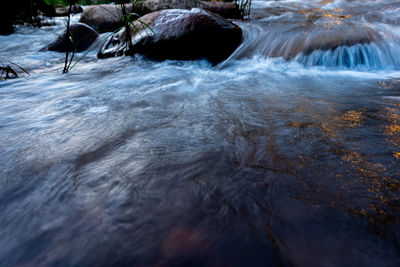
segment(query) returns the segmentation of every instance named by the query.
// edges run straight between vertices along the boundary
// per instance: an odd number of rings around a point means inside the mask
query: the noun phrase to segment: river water
[[[56,25],[37,29],[20,26],[14,35],[0,37],[0,60],[10,60],[26,68],[31,74],[0,83],[0,266],[320,266],[400,266],[400,2],[392,0],[372,1],[253,1],[252,20],[238,23],[244,30],[244,42],[229,59],[214,67],[205,61],[151,61],[140,56],[97,60],[95,51],[91,53],[68,74],[62,76],[63,54],[37,51],[63,31],[63,19],[56,19]]]

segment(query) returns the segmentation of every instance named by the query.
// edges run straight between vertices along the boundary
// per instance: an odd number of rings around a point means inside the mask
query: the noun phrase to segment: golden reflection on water
[[[326,0],[322,2],[321,5],[324,5],[322,6],[330,4],[335,0]]]
[[[335,117],[335,120],[339,128],[351,128],[358,127],[362,124],[364,117],[362,111],[358,110],[352,110],[348,111],[342,115]]]
[[[345,210],[352,214],[361,216],[367,219],[373,229],[379,234],[388,238],[390,234],[383,225],[400,225],[398,195],[400,192],[399,170],[393,177],[386,174],[388,168],[396,168],[396,165],[392,166],[387,166],[378,162],[373,162],[359,152],[351,151],[346,151],[342,158],[346,162],[359,174],[360,181],[365,187],[369,194],[367,195],[368,207],[356,206],[350,209],[351,204],[345,206]],[[381,128],[386,139],[390,143],[400,150],[400,104],[398,100],[386,100],[385,107],[379,112],[379,124],[383,124]],[[348,117],[353,122],[349,125],[356,126],[362,126],[362,117],[359,113],[347,112],[347,115],[342,117],[346,122]],[[387,82],[379,82],[381,88],[386,89],[399,87],[398,81],[391,81]],[[400,151],[393,151],[393,157],[398,160],[400,157]]]
[[[387,141],[395,147],[393,153],[393,157],[398,160],[400,160],[400,99],[388,99],[385,101],[387,105],[384,109],[380,114],[383,119],[388,122],[383,129]],[[400,81],[397,79],[393,79],[388,81],[383,81],[379,83],[382,88],[388,90],[397,90],[400,86]]]
[[[399,87],[400,85],[400,79],[392,79],[388,80],[380,81],[378,82],[380,87],[384,89],[394,89]]]
[[[298,128],[314,127],[318,125],[312,122],[290,122],[289,125],[289,127]]]
[[[319,8],[315,8],[311,9],[306,9],[298,11],[298,13],[302,14],[307,18],[307,22],[302,26],[306,26],[312,24],[316,24],[320,25],[326,29],[332,29],[337,26],[343,24],[343,20],[348,19],[352,17],[351,15],[345,15],[343,14],[344,10],[339,8],[338,9],[324,10],[323,10]],[[322,19],[322,21],[319,20]]]
[[[288,127],[303,128],[313,127],[321,129],[322,133],[318,138],[330,145],[330,153],[340,156],[342,161],[335,176],[342,190],[333,201],[343,207],[347,213],[365,218],[376,233],[387,238],[392,238],[389,230],[391,226],[400,224],[398,196],[400,192],[400,165],[395,165],[400,159],[400,99],[390,99],[385,101],[381,111],[369,111],[362,109],[356,109],[339,112],[331,105],[327,109],[316,112],[311,108],[302,107],[297,111],[311,116],[313,122],[290,122]],[[348,146],[349,139],[354,138],[354,132],[359,128],[368,128],[372,126],[377,130],[382,129],[387,142],[397,148],[393,152],[393,163],[378,160],[372,151],[365,150],[363,144]],[[322,198],[327,198],[329,191],[325,191],[325,197],[318,194],[318,188],[313,188],[315,197],[310,201],[317,202]],[[349,196],[355,190],[346,191],[346,183],[359,189],[358,197]],[[380,82],[380,84],[392,88],[398,88],[398,81]],[[352,181],[358,179],[357,187]],[[302,156],[302,161],[308,160]],[[373,138],[373,135],[366,138]]]

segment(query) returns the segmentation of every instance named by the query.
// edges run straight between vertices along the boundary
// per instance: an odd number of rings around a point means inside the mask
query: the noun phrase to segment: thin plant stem
[[[67,42],[71,39],[70,26],[70,22],[72,6],[72,1],[70,1],[70,3],[68,11],[67,27],[66,32],[66,36]],[[64,74],[68,72],[68,64],[69,54],[68,47],[66,53],[65,58],[65,62],[63,72]]]

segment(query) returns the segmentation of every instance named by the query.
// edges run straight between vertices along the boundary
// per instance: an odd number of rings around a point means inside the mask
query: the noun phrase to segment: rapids
[[[243,43],[227,60],[215,66],[205,61],[151,61],[141,56],[98,59],[94,50],[66,75],[62,75],[63,54],[38,51],[64,30],[64,19],[55,19],[55,25],[39,29],[21,26],[14,35],[0,36],[0,60],[14,62],[29,70],[30,76],[22,74],[20,79],[0,81],[0,266],[351,266],[400,266],[400,2],[393,0],[366,0],[290,1],[253,1],[251,20],[237,22],[244,31]]]

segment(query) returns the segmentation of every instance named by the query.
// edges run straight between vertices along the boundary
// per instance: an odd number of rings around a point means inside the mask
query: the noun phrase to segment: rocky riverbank
[[[217,2],[208,2],[192,0],[175,0],[171,1],[157,0],[146,0],[139,4],[115,5],[94,5],[86,7],[81,15],[80,24],[72,25],[73,31],[70,31],[72,41],[68,39],[66,32],[43,50],[49,50],[61,52],[70,51],[82,51],[88,49],[96,40],[97,33],[111,32],[116,31],[102,45],[99,54],[99,58],[124,55],[131,55],[137,53],[143,54],[156,59],[192,59],[205,58],[213,62],[219,62],[227,58],[238,47],[242,39],[242,29],[228,19],[242,18],[238,5],[233,3]],[[125,19],[133,17],[128,23]],[[126,32],[129,27],[130,33]]]

